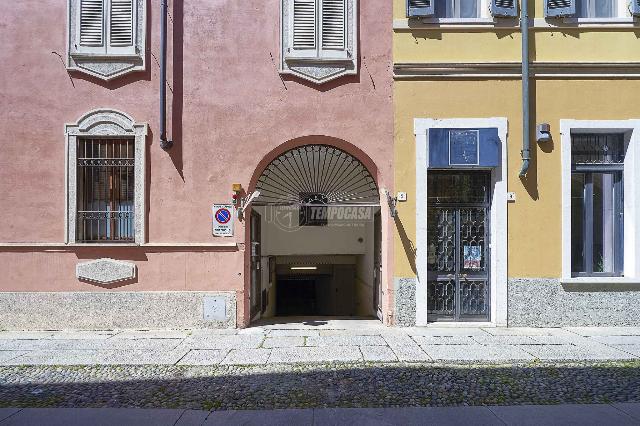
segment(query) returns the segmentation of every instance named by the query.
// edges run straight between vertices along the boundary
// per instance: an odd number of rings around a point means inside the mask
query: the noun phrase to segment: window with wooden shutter
[[[492,16],[497,17],[518,17],[518,4],[517,0],[490,0],[490,11]]]
[[[327,59],[347,59],[347,47],[346,0],[292,0],[291,21],[291,48],[287,51],[287,56],[294,58]]]
[[[322,42],[322,57],[346,57],[346,49],[345,0],[322,0],[321,36]]]
[[[80,0],[79,5],[78,34],[78,42],[75,49],[78,53],[85,54],[120,55],[135,54],[135,32],[137,0]]]
[[[135,0],[110,0],[109,27],[109,41],[107,53],[119,54],[130,53],[135,53],[134,46],[134,36]]]
[[[81,50],[88,52],[99,52],[103,51],[105,46],[104,39],[104,0],[81,0],[80,5],[78,25],[79,29],[79,43]]]
[[[545,0],[545,17],[556,17],[571,16],[575,15],[576,11],[576,0]]]
[[[434,0],[407,0],[407,17],[429,17],[435,15]]]

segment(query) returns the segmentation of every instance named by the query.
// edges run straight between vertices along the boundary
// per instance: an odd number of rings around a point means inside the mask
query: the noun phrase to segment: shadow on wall
[[[183,182],[185,181],[183,170],[183,109],[183,73],[184,17],[184,8],[183,1],[173,1],[171,22],[173,26],[172,29],[172,37],[173,54],[172,58],[173,74],[172,80],[173,84],[172,96],[171,131],[171,135],[174,145],[168,152],[176,170],[179,174]]]
[[[395,214],[394,221],[406,255],[413,273],[417,275],[416,258],[417,254],[417,250],[413,242],[408,236],[401,220],[399,214]]]
[[[343,407],[385,407],[392,401],[394,406],[459,406],[590,403],[614,403],[637,402],[637,385],[640,380],[640,364],[636,361],[623,364],[571,366],[522,365],[485,368],[420,364],[405,366],[391,364],[335,366],[329,370],[315,367],[282,368],[283,372],[269,373],[266,366],[246,366],[239,375],[237,367],[213,366],[190,367],[180,366],[164,366],[162,372],[163,378],[148,379],[149,367],[137,366],[124,367],[121,379],[115,380],[108,377],[113,368],[96,366],[57,366],[55,374],[80,380],[91,377],[91,382],[80,383],[67,380],[57,382],[38,379],[41,366],[21,367],[20,375],[31,379],[10,382],[0,387],[0,399],[6,407],[156,407],[210,410]],[[2,375],[16,374],[10,369]]]

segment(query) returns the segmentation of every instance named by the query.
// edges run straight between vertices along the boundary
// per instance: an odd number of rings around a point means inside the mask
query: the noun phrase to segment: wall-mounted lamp
[[[536,126],[536,138],[537,142],[541,143],[542,142],[547,142],[551,140],[550,127],[551,126],[547,123],[541,123]]]

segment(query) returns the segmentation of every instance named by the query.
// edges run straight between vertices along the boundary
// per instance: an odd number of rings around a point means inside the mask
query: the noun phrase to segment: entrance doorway
[[[491,176],[489,171],[429,171],[427,193],[427,263],[428,267],[427,298],[428,317],[430,321],[490,321],[489,231],[490,191]]]
[[[305,145],[287,151],[268,164],[258,179],[255,190],[259,192],[252,205],[251,228],[251,272],[258,271],[251,279],[250,291],[252,320],[278,317],[305,316],[375,317],[382,313],[381,281],[382,256],[380,206],[378,187],[368,169],[352,155],[335,147],[326,145]],[[260,250],[254,250],[256,244]]]

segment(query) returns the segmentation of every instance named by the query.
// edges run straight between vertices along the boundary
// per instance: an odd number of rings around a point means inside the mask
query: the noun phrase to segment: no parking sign
[[[212,208],[213,218],[213,235],[216,236],[228,237],[233,236],[234,224],[234,206],[231,204],[214,204]]]

